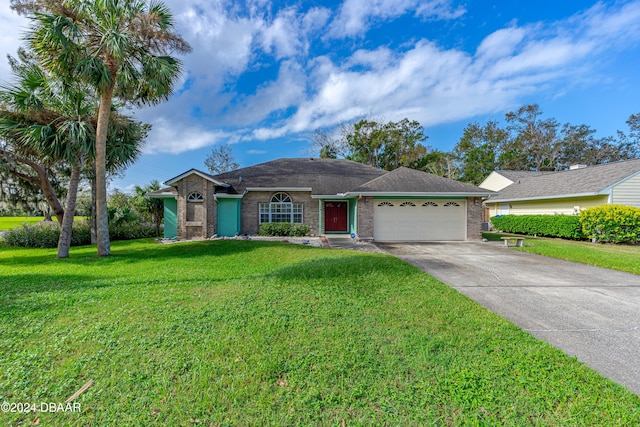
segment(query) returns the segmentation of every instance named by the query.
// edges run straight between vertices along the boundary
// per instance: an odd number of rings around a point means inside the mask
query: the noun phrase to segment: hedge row
[[[32,225],[23,225],[12,230],[5,231],[4,242],[12,246],[26,247],[31,248],[53,248],[57,247],[60,231],[60,229],[56,223],[43,221]],[[130,223],[121,225],[109,227],[111,240],[128,240],[156,236],[156,226],[138,223]],[[91,242],[90,226],[86,221],[74,222],[73,228],[71,246],[76,246],[89,245]]]
[[[583,210],[579,216],[555,215],[508,215],[492,217],[491,221],[494,227],[505,232],[529,235],[533,235],[571,239],[591,239],[598,242],[607,243],[628,243],[635,244],[640,242],[640,208],[620,205],[604,205]]]
[[[620,205],[607,205],[588,209],[582,212],[580,218],[584,234],[589,238],[598,242],[609,243],[636,243],[640,242],[640,208]]]
[[[580,221],[578,216],[557,215],[504,215],[491,218],[491,222],[495,228],[506,232],[519,234],[543,236],[548,237],[557,237],[576,240],[585,238],[581,226]]]
[[[262,223],[259,228],[259,235],[264,236],[281,236],[298,237],[302,237],[308,234],[310,230],[309,226],[305,224],[285,223]]]

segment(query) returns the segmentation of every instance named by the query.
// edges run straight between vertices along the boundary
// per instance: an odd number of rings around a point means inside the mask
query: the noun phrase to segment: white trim
[[[247,187],[245,191],[252,191],[261,192],[266,191],[289,192],[311,192],[313,188],[309,187]]]
[[[605,192],[596,192],[594,193],[568,194],[564,195],[548,196],[541,196],[525,198],[505,199],[491,199],[485,200],[485,203],[499,203],[517,201],[533,201],[544,200],[557,199],[570,198],[591,197],[605,195],[609,194]]]
[[[204,173],[195,169],[192,169],[179,175],[165,182],[164,181],[164,185],[173,185],[179,181],[190,175],[194,174],[200,177],[213,183],[218,186],[225,187],[230,187],[230,185],[224,182],[218,181]]]
[[[238,195],[230,195],[223,193],[214,193],[214,198],[221,199],[240,199],[244,197],[244,194]]]
[[[151,198],[162,199],[171,198],[178,199],[178,196],[170,192],[165,192],[163,193],[159,193],[151,194],[147,193],[147,196]]]
[[[612,184],[599,191],[605,194],[612,194],[612,191],[614,187],[636,176],[640,174],[640,171],[636,171],[638,172],[633,173],[618,181]]]
[[[413,197],[417,198],[432,197],[440,198],[447,197],[478,197],[489,196],[497,193],[488,191],[487,192],[467,193],[429,192],[352,192],[354,193],[349,192],[344,194],[345,197],[367,196],[380,197]]]
[[[347,197],[343,194],[334,194],[332,195],[311,195],[311,198],[314,199],[325,199],[329,198],[338,200],[340,198],[344,199]]]

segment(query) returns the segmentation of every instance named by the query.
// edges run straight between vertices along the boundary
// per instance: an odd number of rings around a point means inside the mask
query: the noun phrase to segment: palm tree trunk
[[[114,78],[112,84],[103,91],[99,108],[96,130],[96,163],[95,167],[96,179],[96,200],[97,242],[98,256],[108,256],[111,254],[108,222],[106,168],[106,145],[108,125],[114,88],[115,80]]]
[[[57,197],[54,189],[49,177],[46,167],[42,165],[23,158],[16,158],[16,160],[28,166],[35,171],[38,177],[37,179],[10,169],[9,172],[18,178],[36,185],[41,189],[47,202],[51,207],[57,218],[58,225],[62,224],[64,214],[64,210]]]
[[[71,241],[73,224],[77,201],[77,192],[80,180],[81,168],[77,165],[73,165],[71,172],[63,221],[58,242],[57,254],[57,258],[68,258]]]

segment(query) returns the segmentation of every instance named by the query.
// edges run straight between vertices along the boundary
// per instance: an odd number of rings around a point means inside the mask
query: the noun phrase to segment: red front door
[[[348,206],[348,202],[325,202],[324,206],[325,208],[325,232],[342,232],[346,233],[348,230],[347,218]]]

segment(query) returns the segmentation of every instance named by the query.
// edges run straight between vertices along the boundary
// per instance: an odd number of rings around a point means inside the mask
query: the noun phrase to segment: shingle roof
[[[558,172],[529,177],[522,177],[507,187],[501,190],[498,195],[489,198],[488,202],[498,202],[502,201],[553,198],[581,195],[595,195],[607,189],[613,185],[640,172],[640,159],[629,160],[592,166],[585,168]]]
[[[356,187],[387,172],[356,162],[340,159],[300,158],[284,158],[212,176],[216,180],[226,182],[232,186],[227,190],[232,194],[242,194],[246,188],[291,188],[295,187],[312,188],[312,195],[335,195]]]
[[[382,193],[421,193],[425,194],[432,193],[444,193],[453,195],[457,194],[466,195],[477,195],[479,196],[493,194],[491,191],[468,184],[404,167],[400,167],[368,182],[350,191],[349,194]]]
[[[527,171],[505,170],[496,170],[495,172],[505,177],[514,182],[520,179],[529,178],[546,174],[554,173],[556,172],[538,171]]]

